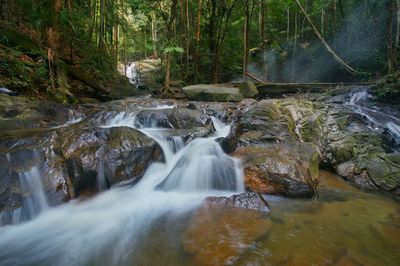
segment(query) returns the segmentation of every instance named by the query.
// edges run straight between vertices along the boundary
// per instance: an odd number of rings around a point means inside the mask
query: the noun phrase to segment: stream
[[[0,227],[0,265],[321,265],[396,265],[400,259],[400,205],[390,197],[362,191],[350,185],[335,175],[321,170],[319,199],[291,199],[278,196],[264,196],[271,208],[271,214],[261,213],[253,210],[236,208],[204,208],[203,200],[209,196],[228,196],[245,191],[242,162],[224,152],[217,140],[230,135],[231,125],[215,117],[210,117],[215,130],[210,134],[185,142],[183,137],[175,134],[176,130],[155,114],[164,110],[175,109],[175,105],[161,104],[153,107],[141,106],[134,112],[118,111],[97,126],[106,129],[124,127],[137,129],[158,143],[164,153],[164,162],[153,162],[146,170],[142,179],[133,186],[115,186],[108,190],[104,172],[104,162],[98,166],[97,179],[99,189],[105,191],[88,200],[76,199],[56,207],[50,207],[47,202],[38,168],[33,166],[30,171],[19,174],[21,186],[30,191],[23,203],[23,207],[7,214],[11,224]],[[66,127],[79,123],[82,119],[75,118],[61,126]],[[149,115],[138,117],[140,111]]]

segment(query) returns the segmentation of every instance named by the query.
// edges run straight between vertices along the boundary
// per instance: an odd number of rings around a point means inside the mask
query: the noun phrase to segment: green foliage
[[[332,57],[321,43],[293,0],[250,0],[246,1],[232,0],[221,1],[135,0],[93,0],[89,1],[75,0],[66,1],[56,0],[17,0],[2,25],[15,29],[15,33],[1,29],[0,42],[7,47],[19,47],[8,56],[4,55],[0,65],[2,74],[11,80],[2,83],[27,90],[40,91],[40,86],[47,88],[50,70],[47,64],[47,47],[55,50],[57,62],[66,62],[92,75],[95,80],[105,84],[117,75],[117,66],[151,56],[161,58],[168,53],[171,59],[171,79],[183,79],[190,84],[194,82],[194,71],[198,62],[197,82],[210,82],[210,74],[215,66],[219,82],[233,81],[242,76],[243,48],[243,28],[247,9],[251,11],[250,17],[248,48],[257,47],[249,50],[249,72],[258,77],[265,77],[265,68],[270,81],[339,81],[369,80],[381,74],[386,64],[386,36],[387,0],[364,1],[360,0],[335,1],[329,0],[300,0],[303,6],[325,39],[344,60],[362,72],[357,76],[350,76]],[[61,67],[56,75],[58,87],[55,93],[61,102],[67,99],[73,88],[68,76]],[[28,54],[31,60],[20,60],[21,56],[18,51]],[[200,41],[196,41],[197,27],[200,27]],[[383,90],[382,95],[389,95],[391,90]],[[55,10],[56,2],[60,4],[60,10]],[[260,3],[266,4],[264,11]],[[200,15],[199,26],[196,16]]]

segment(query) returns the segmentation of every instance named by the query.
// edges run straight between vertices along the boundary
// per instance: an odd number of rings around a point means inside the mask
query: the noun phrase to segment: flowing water
[[[354,108],[356,112],[367,118],[373,125],[374,129],[378,129],[375,127],[386,129],[393,137],[397,144],[400,144],[400,118],[394,115],[390,114],[390,111],[385,111],[381,110],[377,105],[369,106],[368,104],[370,96],[366,88],[362,90],[352,93],[348,105]]]
[[[138,129],[159,143],[164,153],[165,163],[153,163],[146,171],[142,180],[133,187],[120,187],[105,191],[92,199],[84,201],[76,200],[55,208],[48,208],[40,182],[40,173],[36,167],[20,175],[21,186],[33,189],[24,203],[23,209],[36,211],[29,214],[33,220],[19,224],[0,228],[0,265],[193,265],[397,265],[400,260],[400,205],[388,197],[361,191],[349,185],[335,176],[323,171],[321,175],[320,198],[312,200],[266,197],[273,212],[269,215],[242,209],[218,209],[206,208],[201,204],[205,197],[212,195],[227,195],[244,191],[240,161],[225,154],[216,139],[229,135],[230,127],[216,118],[212,118],[216,132],[207,138],[199,138],[187,143],[164,121],[158,120],[157,112],[172,106],[154,108],[145,108],[146,115],[138,117],[141,111],[129,113],[122,112],[105,122],[104,127],[126,126]],[[107,184],[103,178],[104,164],[100,164],[98,173],[99,189],[107,189]]]
[[[23,196],[23,200],[22,207],[11,211],[5,212],[0,213],[0,224],[17,224],[24,221],[33,219],[34,218],[44,211],[48,209],[48,204],[43,187],[41,180],[40,171],[38,167],[34,166],[32,169],[26,172],[22,172],[18,174],[21,188],[21,193]]]
[[[126,71],[125,76],[129,79],[130,83],[131,83],[137,87],[141,84],[140,78],[137,67],[135,62],[131,62],[126,68]]]
[[[141,237],[160,219],[173,219],[182,215],[200,205],[205,197],[212,195],[227,195],[245,190],[239,161],[225,154],[222,150],[216,139],[229,131],[229,127],[214,119],[218,124],[216,134],[208,138],[196,139],[183,147],[183,141],[177,137],[170,139],[169,134],[163,134],[170,129],[157,128],[158,121],[145,120],[145,124],[137,125],[135,116],[122,114],[107,122],[106,127],[127,126],[139,129],[160,143],[166,158],[166,163],[155,163],[151,165],[140,182],[133,187],[115,188],[105,192],[90,200],[83,202],[76,201],[45,211],[34,220],[21,224],[0,228],[0,257],[1,265],[118,265],[129,264],[130,259],[137,255],[136,251],[141,245]],[[39,182],[41,177],[25,174],[21,176],[21,181],[33,182],[32,178]],[[42,193],[32,198],[32,204],[38,207],[43,198]],[[99,187],[104,189],[104,184],[99,182]],[[33,187],[38,186],[34,182]]]

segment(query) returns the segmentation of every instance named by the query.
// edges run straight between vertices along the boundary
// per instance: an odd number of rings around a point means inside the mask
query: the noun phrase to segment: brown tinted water
[[[364,192],[346,183],[336,176],[325,172],[321,172],[320,198],[312,200],[296,199],[287,199],[279,197],[267,197],[273,212],[268,216],[253,211],[233,209],[200,209],[192,214],[181,217],[160,219],[152,231],[141,242],[141,248],[136,250],[133,260],[136,265],[372,265],[400,265],[400,203],[386,196]]]

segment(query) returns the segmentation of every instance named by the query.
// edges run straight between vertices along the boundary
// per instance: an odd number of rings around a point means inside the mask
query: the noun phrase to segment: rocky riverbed
[[[192,174],[184,168],[195,161],[197,166],[202,164],[213,165],[209,152],[221,165],[210,173],[200,168],[192,170],[207,176],[220,176],[221,180],[212,180],[203,185],[213,189],[237,191],[237,195],[210,195],[204,200],[201,208],[192,215],[193,222],[183,240],[185,252],[198,254],[198,244],[208,240],[208,236],[201,236],[201,223],[230,219],[236,212],[248,214],[249,219],[259,221],[259,225],[249,228],[249,233],[264,237],[271,223],[264,219],[258,220],[259,211],[265,218],[275,211],[268,205],[269,196],[311,199],[320,196],[321,168],[337,173],[347,181],[364,190],[382,193],[388,198],[400,198],[400,158],[398,137],[383,124],[375,123],[360,110],[353,97],[358,93],[365,92],[366,88],[342,88],[316,94],[301,94],[275,99],[253,99],[244,97],[243,86],[233,92],[242,95],[233,102],[220,102],[206,101],[214,98],[210,89],[203,93],[200,101],[176,100],[159,100],[148,97],[132,98],[100,104],[88,104],[71,106],[44,102],[34,102],[22,97],[0,95],[0,221],[2,225],[17,224],[34,218],[47,210],[68,202],[85,201],[106,190],[125,189],[145,182],[152,169],[163,163],[168,164],[172,154],[176,154],[175,167],[158,186],[168,191],[172,187],[190,191],[193,187],[187,183],[176,184],[173,177]],[[229,262],[229,254],[236,258],[237,248],[227,248],[225,255],[215,254],[216,259],[212,265]],[[208,147],[210,142],[198,142],[210,138],[220,144],[209,148],[204,158],[199,147]],[[243,176],[244,186],[243,190],[232,176]],[[204,261],[203,255],[193,259],[200,266]],[[179,151],[187,146],[188,154],[179,155]],[[251,245],[254,237],[244,239],[246,245]],[[190,152],[191,144],[197,152]],[[221,216],[214,218],[221,211]]]

